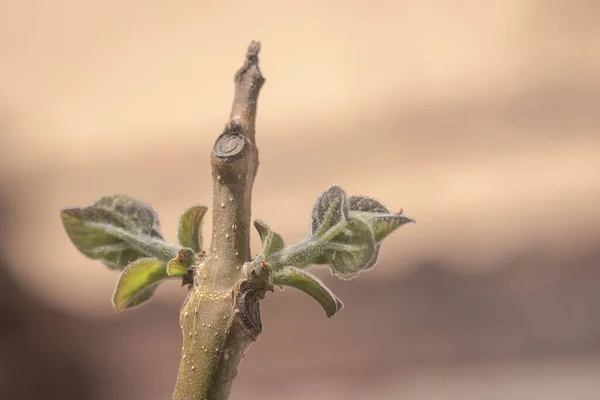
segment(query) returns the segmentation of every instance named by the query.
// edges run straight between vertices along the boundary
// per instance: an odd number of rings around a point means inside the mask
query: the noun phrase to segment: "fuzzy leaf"
[[[272,230],[264,221],[260,220],[255,220],[254,225],[258,232],[263,246],[261,253],[264,257],[265,261],[268,262],[270,255],[284,248],[284,242],[282,237],[277,233]]]
[[[144,203],[128,197],[115,195],[103,197],[92,205],[87,207],[66,209],[61,212],[62,222],[71,240],[82,253],[93,259],[98,259],[111,268],[122,269],[131,262],[144,257],[155,257],[166,261],[176,256],[176,250],[164,241],[160,232],[158,216],[152,208]]]
[[[404,224],[414,222],[413,220],[400,214],[377,214],[355,213],[357,214],[350,213],[355,217],[364,221],[370,226],[373,232],[376,243],[379,243],[386,237],[398,228]]]
[[[390,213],[389,210],[378,201],[369,197],[359,196],[352,196],[348,199],[350,214],[351,217],[360,219],[367,223],[372,229],[376,243],[379,243],[392,232],[401,226],[407,223],[414,222],[413,220],[402,215],[402,210],[398,213]]]
[[[310,296],[318,302],[323,308],[327,316],[331,317],[343,308],[343,303],[327,286],[316,277],[306,271],[293,267],[285,267],[274,274],[272,278],[274,285],[293,287],[302,291]]]
[[[350,196],[348,199],[349,210],[354,211],[361,212],[384,213],[389,213],[389,210],[382,204],[377,200],[369,197],[361,196]]]
[[[143,258],[133,262],[124,269],[117,283],[113,296],[113,305],[116,311],[121,311],[138,305],[148,300],[153,294],[158,284],[163,280],[169,278],[167,274],[165,264],[159,260],[152,258]]]
[[[318,236],[330,229],[344,219],[347,214],[348,207],[346,201],[346,194],[340,187],[334,185],[323,193],[318,199],[312,211],[312,234]]]
[[[179,223],[178,236],[178,240],[181,246],[190,248],[196,252],[200,252],[202,249],[202,236],[201,232],[202,220],[207,210],[207,207],[195,205],[189,208],[181,215]]]
[[[176,257],[170,260],[167,265],[166,271],[169,276],[182,276],[187,274],[189,268],[195,264],[196,260],[196,254],[192,249],[188,248],[181,248]]]
[[[322,242],[323,249],[324,249],[322,258],[319,263],[324,263],[331,264],[333,273],[343,279],[351,279],[356,277],[362,271],[370,267],[369,263],[375,253],[375,243],[373,234],[369,226],[363,221],[356,219],[350,219],[345,222],[343,229],[340,229],[338,233],[330,239]]]
[[[312,264],[330,264],[334,274],[343,279],[351,279],[357,276],[362,272],[373,267],[377,261],[382,240],[400,226],[412,220],[401,215],[392,213],[378,201],[369,197],[359,196],[346,197],[345,193],[339,186],[332,186],[320,196],[313,208],[311,234],[305,239],[299,243],[282,249],[271,256],[269,263],[276,270],[288,266],[302,268]]]
[[[379,253],[381,248],[381,243],[375,244],[374,251],[373,255],[364,268],[365,271],[371,269],[377,262],[379,257]]]

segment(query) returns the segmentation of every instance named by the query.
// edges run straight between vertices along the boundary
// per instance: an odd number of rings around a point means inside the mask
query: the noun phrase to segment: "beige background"
[[[285,348],[282,332],[303,329],[305,317],[316,322],[315,330],[339,324],[360,332],[353,324],[361,324],[358,302],[369,289],[376,293],[396,281],[410,288],[410,278],[425,264],[442,265],[442,280],[455,273],[465,280],[488,277],[493,284],[507,270],[514,272],[500,298],[520,298],[535,316],[552,311],[552,293],[560,293],[564,281],[600,284],[598,247],[600,180],[600,6],[594,1],[404,1],[204,2],[27,0],[0,2],[0,186],[6,212],[2,225],[2,255],[18,288],[53,310],[74,319],[109,324],[147,315],[140,309],[115,318],[109,300],[117,275],[80,255],[64,235],[58,215],[59,208],[88,204],[105,193],[124,193],[153,204],[161,215],[164,234],[174,240],[178,214],[192,203],[211,204],[208,154],[228,115],[233,89],[232,77],[251,38],[262,41],[261,66],[267,81],[261,94],[257,129],[261,163],[254,193],[253,217],[266,220],[291,243],[306,234],[311,206],[318,194],[335,182],[353,194],[369,194],[418,221],[399,230],[384,244],[380,266],[351,285],[341,283],[347,304],[343,317],[323,322],[317,306],[289,291],[269,297],[263,307],[264,333],[242,368],[235,398],[268,397],[268,380],[250,365],[261,365],[259,355],[268,356],[274,374],[290,366],[272,355],[299,352],[299,364],[307,353],[329,351],[331,359],[370,370],[368,364],[413,371],[414,379],[397,380],[395,373],[375,383],[366,376],[364,385],[352,391],[354,398],[471,399],[572,398],[595,398],[600,391],[593,372],[600,363],[600,322],[574,326],[571,311],[544,326],[532,325],[534,332],[555,332],[557,326],[570,327],[582,345],[575,352],[564,337],[550,339],[551,363],[517,350],[509,365],[498,366],[504,350],[482,358],[490,367],[457,366],[464,353],[443,356],[444,350],[402,338],[407,319],[386,327],[384,346],[428,348],[428,356],[384,361],[361,356],[360,343],[346,348],[357,353],[344,362],[334,343],[318,343],[319,334],[309,335],[317,349]],[[326,371],[313,378],[317,388],[296,389],[288,398],[351,398],[341,391],[352,374],[344,369],[337,376]],[[114,393],[103,398],[167,398],[171,388],[179,340],[176,325],[170,331],[168,375],[159,390],[125,395]],[[184,293],[175,283],[162,286],[149,307],[162,307],[172,325]],[[136,365],[139,385],[159,362],[158,355],[147,354],[144,363]],[[549,282],[548,302],[537,304],[526,293]],[[280,388],[311,376],[305,370],[296,378],[286,374],[276,380]],[[514,343],[522,343],[525,327],[513,320]],[[387,310],[373,299],[367,306],[384,321]],[[570,310],[597,307],[596,298],[585,298]],[[414,308],[435,288],[427,278]],[[456,292],[430,294],[451,303]],[[571,278],[574,263],[587,272]],[[126,343],[135,330],[114,338]],[[477,293],[458,311],[478,302]],[[445,325],[438,332],[453,344]],[[396,309],[398,297],[385,307]],[[495,348],[492,341],[481,348]]]

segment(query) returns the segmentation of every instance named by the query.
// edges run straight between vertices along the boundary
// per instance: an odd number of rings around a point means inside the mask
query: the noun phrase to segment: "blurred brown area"
[[[262,305],[264,331],[243,362],[231,399],[533,399],[597,399],[600,395],[600,111],[600,8],[597,1],[522,0],[433,2],[416,0],[365,2],[206,2],[27,0],[1,2],[0,26],[0,399],[168,399],[172,392],[181,346],[177,312],[185,293],[175,284],[164,284],[146,306],[115,316],[109,301],[117,275],[80,255],[65,236],[58,215],[59,208],[88,204],[106,193],[124,193],[149,202],[160,212],[165,235],[174,240],[178,214],[192,203],[211,204],[209,152],[228,115],[233,88],[232,77],[251,38],[262,41],[261,66],[267,81],[261,95],[257,128],[261,162],[254,193],[253,216],[267,221],[291,243],[306,234],[311,205],[320,192],[336,182],[352,194],[368,194],[416,219],[417,224],[401,228],[383,246],[380,265],[357,281],[339,282],[320,272],[347,307],[330,321],[313,301],[292,290],[269,295]]]

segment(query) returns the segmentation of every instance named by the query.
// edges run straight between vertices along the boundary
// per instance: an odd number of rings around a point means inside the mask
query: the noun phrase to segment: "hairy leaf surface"
[[[181,246],[190,248],[199,253],[202,249],[202,235],[201,230],[203,218],[207,210],[207,207],[197,205],[189,208],[181,215],[179,223],[178,236],[178,241]]]
[[[266,262],[269,262],[269,256],[283,249],[284,247],[284,242],[282,237],[277,233],[272,230],[264,221],[260,220],[255,220],[254,225],[258,232],[261,239],[262,245],[262,250],[261,252]]]
[[[170,276],[182,276],[187,274],[189,268],[195,264],[196,260],[196,253],[192,249],[188,248],[181,248],[176,257],[168,262],[167,267],[167,274]]]
[[[285,267],[273,275],[273,284],[275,285],[292,287],[302,291],[310,296],[320,304],[329,318],[338,312],[343,308],[343,303],[325,284],[316,277],[308,272],[294,267]]]
[[[121,311],[138,305],[148,300],[153,294],[158,284],[162,281],[169,278],[166,269],[166,265],[162,261],[152,258],[142,258],[133,262],[124,269],[117,283],[113,296],[113,305],[116,311]]]
[[[176,256],[177,249],[165,242],[160,232],[158,216],[152,208],[144,203],[126,196],[115,195],[103,197],[92,205],[87,207],[66,209],[61,212],[62,222],[71,240],[82,253],[93,259],[98,259],[111,268],[121,269],[127,266],[131,262],[144,257],[154,257],[167,261]]]

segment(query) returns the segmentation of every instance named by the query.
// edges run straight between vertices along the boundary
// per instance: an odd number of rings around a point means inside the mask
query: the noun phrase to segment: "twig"
[[[203,263],[195,268],[194,280],[180,314],[180,322],[184,341],[174,400],[227,400],[239,364],[247,349],[259,334],[261,329],[258,300],[264,292],[249,279],[247,264],[250,260],[250,211],[252,187],[258,166],[258,153],[255,143],[255,124],[258,95],[265,80],[258,67],[259,42],[252,42],[248,48],[244,64],[237,72],[235,78],[235,94],[230,118],[223,132],[216,141],[211,156],[213,180],[213,222],[211,243]]]

